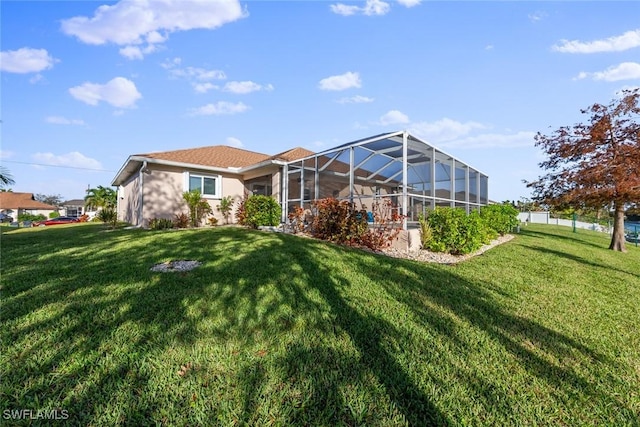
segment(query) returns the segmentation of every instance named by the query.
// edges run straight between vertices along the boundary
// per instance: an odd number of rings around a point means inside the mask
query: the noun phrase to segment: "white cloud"
[[[227,77],[224,71],[215,69],[208,69],[196,67],[189,67],[179,68],[182,62],[181,58],[177,57],[172,59],[167,59],[160,65],[169,71],[170,76],[174,78],[181,78],[189,81],[194,89],[198,93],[206,93],[211,90],[216,89],[220,89],[220,87],[210,82],[214,80],[225,80]]]
[[[192,109],[190,113],[192,115],[230,115],[240,113],[247,111],[250,107],[241,102],[237,103],[232,103],[224,101],[220,101],[214,104],[211,103],[195,109]]]
[[[32,84],[40,83],[38,82],[44,81],[44,77],[43,75],[38,73],[39,74],[36,74],[28,80]]]
[[[359,95],[355,95],[357,96],[349,97],[344,97],[336,101],[337,102],[341,104],[363,103],[370,103],[374,101],[374,99],[372,98],[367,97]]]
[[[78,119],[70,119],[60,116],[49,116],[45,118],[46,122],[51,124],[68,125],[78,125],[80,126],[85,125],[85,121]]]
[[[610,67],[603,71],[590,73],[586,72],[580,72],[575,80],[590,78],[594,80],[602,80],[611,82],[615,81],[640,79],[640,63],[630,62],[626,62],[618,65]]]
[[[358,72],[347,72],[341,75],[331,76],[320,80],[319,85],[319,89],[324,90],[338,91],[345,90],[351,88],[361,88],[361,80]]]
[[[226,138],[226,145],[238,148],[242,148],[244,145],[242,142],[242,141],[237,138],[233,137],[230,137]]]
[[[146,44],[146,48],[140,53],[149,53],[155,50],[154,46],[167,40],[170,33],[195,29],[214,29],[247,16],[248,14],[237,0],[219,1],[148,0],[144,1],[130,0],[122,0],[114,4],[99,6],[91,17],[78,16],[62,21],[61,29],[65,34],[77,37],[81,42],[94,45],[113,44],[130,47]],[[125,49],[123,55],[131,54],[132,50]],[[137,59],[135,55],[129,59]]]
[[[542,11],[536,11],[536,12],[529,14],[528,17],[531,22],[535,23],[540,21],[547,17],[547,13]]]
[[[231,81],[226,83],[223,89],[224,91],[233,93],[238,94],[246,94],[257,91],[272,91],[274,87],[270,84],[266,85],[261,85],[251,81]]]
[[[163,68],[168,69],[172,69],[180,65],[182,61],[183,60],[179,57],[175,57],[170,59],[169,58],[164,61],[164,62],[160,64]]]
[[[422,0],[397,0],[399,4],[400,4],[408,8],[410,8],[416,6],[420,4]]]
[[[38,152],[32,155],[33,160],[39,163],[56,166],[63,166],[78,167],[94,169],[103,169],[100,162],[92,158],[87,157],[79,152],[75,151],[61,155],[55,155],[49,152],[44,153]]]
[[[447,118],[443,118],[434,122],[421,122],[413,123],[409,129],[412,132],[430,142],[436,143],[453,140],[469,134],[473,131],[488,128],[484,125],[473,121],[464,123]]]
[[[192,85],[195,91],[199,93],[205,93],[213,89],[219,89],[219,86],[213,84],[209,82],[204,82],[206,83],[192,83]]]
[[[506,134],[490,133],[477,135],[453,140],[438,144],[442,148],[465,148],[469,149],[486,148],[510,148],[533,147],[535,142],[534,139],[536,132],[521,131],[514,134]]]
[[[343,4],[332,4],[334,5],[330,5],[330,7],[331,11],[337,14],[344,16],[350,16],[356,14],[360,12],[361,8],[357,6],[350,6]]]
[[[381,125],[404,124],[409,123],[409,119],[407,115],[397,110],[392,110],[380,117],[379,122]]]
[[[144,56],[142,51],[143,50],[136,46],[127,46],[125,47],[120,49],[119,52],[121,55],[131,60],[136,59],[143,59]]]
[[[36,49],[24,47],[17,50],[0,52],[0,70],[2,71],[21,74],[39,72],[53,67],[54,63],[59,61],[54,58],[44,49]]]
[[[207,69],[194,67],[178,68],[174,68],[168,67],[171,76],[178,78],[185,78],[191,80],[205,81],[218,80],[223,80],[227,78],[227,77],[224,71],[213,69]]]
[[[363,14],[369,16],[373,16],[386,15],[390,10],[390,4],[380,0],[367,0],[364,6],[362,7],[346,5],[341,3],[330,5],[330,10],[334,13],[344,16],[349,16],[357,14]],[[399,0],[399,3],[409,7],[415,6],[420,1],[410,0]]]
[[[69,89],[70,94],[75,98],[90,105],[96,105],[101,101],[105,102],[115,107],[122,108],[131,108],[135,107],[135,102],[142,97],[133,82],[123,77],[116,77],[105,84],[87,83]]]
[[[562,40],[561,43],[552,47],[554,51],[565,53],[586,53],[611,52],[616,52],[631,49],[636,47],[640,47],[640,29],[629,31],[619,36],[615,36],[605,39],[588,42],[582,42],[578,40]]]

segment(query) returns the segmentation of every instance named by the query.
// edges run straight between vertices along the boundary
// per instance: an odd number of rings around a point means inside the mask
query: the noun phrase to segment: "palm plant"
[[[183,193],[183,198],[187,204],[189,209],[191,226],[194,227],[198,227],[203,217],[207,214],[211,213],[211,207],[207,201],[201,197],[201,192],[196,189]]]
[[[7,168],[3,166],[0,166],[0,187],[8,185],[16,184],[12,176]]]
[[[96,188],[92,188],[87,190],[87,194],[84,199],[85,203],[85,207],[89,209],[102,208],[115,208],[117,201],[117,194],[115,190],[108,187],[99,186]]]

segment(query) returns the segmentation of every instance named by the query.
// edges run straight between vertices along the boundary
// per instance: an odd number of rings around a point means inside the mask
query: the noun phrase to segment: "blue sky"
[[[171,0],[123,1],[116,2],[96,1],[4,1],[0,4],[2,55],[0,59],[2,112],[0,160],[15,179],[14,191],[62,195],[64,199],[83,198],[87,186],[108,185],[130,154],[227,144],[272,155],[299,145],[317,152],[353,140],[384,132],[404,129],[490,175],[490,199],[511,200],[530,195],[521,181],[538,177],[541,153],[534,146],[533,135],[586,119],[579,111],[594,103],[609,103],[622,89],[640,86],[640,2],[438,2],[413,0],[350,2],[330,1],[234,2]]]

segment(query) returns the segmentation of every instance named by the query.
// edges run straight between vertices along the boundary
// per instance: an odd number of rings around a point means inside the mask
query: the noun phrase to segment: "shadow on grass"
[[[523,246],[541,253],[555,256],[564,259],[593,267],[606,273],[611,271],[612,267],[613,266],[597,263],[583,257],[541,246],[525,245]],[[616,271],[636,278],[640,278],[640,272],[628,271],[615,266]],[[608,250],[607,248],[602,250]]]
[[[531,227],[525,227],[521,228],[520,234],[536,238],[549,239],[551,235],[555,239],[559,239],[574,244],[578,244],[600,249],[604,249],[608,248],[610,241],[610,237],[603,233],[596,234],[597,237],[602,237],[602,243],[596,243],[589,240],[594,237],[593,235],[577,233],[571,236],[568,236],[565,231],[556,229],[556,227],[562,227],[558,226],[548,225],[546,230],[542,231],[532,230]],[[589,232],[593,234],[597,232]]]
[[[630,409],[602,391],[567,364],[553,364],[544,354],[558,360],[585,358],[602,365],[615,363],[570,337],[502,309],[482,281],[469,281],[448,268],[392,259],[291,236],[227,229],[155,233],[138,230],[97,233],[89,227],[72,231],[53,230],[45,236],[36,234],[3,244],[2,286],[3,290],[2,344],[12,351],[2,354],[3,408],[33,408],[40,404],[67,408],[75,424],[131,424],[139,423],[198,424],[201,420],[225,423],[303,425],[407,424],[412,425],[447,425],[461,421],[443,403],[453,382],[470,392],[469,401],[480,405],[482,414],[491,414],[500,406],[498,421],[508,419],[520,398],[496,386],[490,377],[477,374],[463,363],[465,355],[472,352],[472,344],[460,332],[460,319],[504,349],[522,368],[541,381],[584,397],[599,399],[630,418]],[[148,272],[154,263],[179,259],[202,260],[202,267],[187,273],[159,274]],[[201,358],[191,377],[176,378],[175,371],[186,357]],[[32,264],[25,265],[32,244],[41,245]],[[220,367],[222,357],[236,361]]]

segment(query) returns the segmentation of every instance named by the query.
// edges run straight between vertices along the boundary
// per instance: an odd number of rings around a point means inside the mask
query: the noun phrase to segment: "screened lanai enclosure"
[[[284,204],[290,212],[297,205],[313,213],[312,201],[329,197],[353,202],[357,209],[371,210],[376,202],[389,198],[396,212],[404,217],[403,229],[416,225],[420,214],[439,206],[464,208],[467,212],[488,204],[488,177],[465,163],[439,150],[405,131],[399,131],[375,136],[341,145],[332,149],[286,164],[284,168]]]

